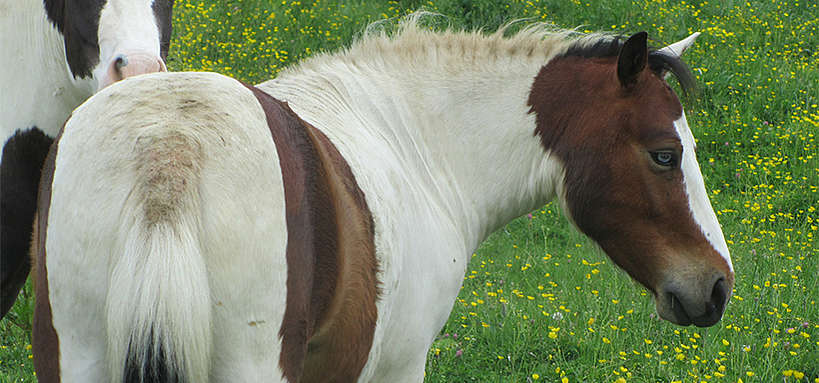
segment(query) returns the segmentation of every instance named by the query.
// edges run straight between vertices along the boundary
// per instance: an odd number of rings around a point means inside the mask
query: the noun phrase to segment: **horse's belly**
[[[404,245],[396,247],[394,253],[382,256],[395,258],[386,263],[394,265],[384,272],[382,303],[379,307],[379,326],[368,366],[360,381],[421,382],[423,378],[427,353],[435,338],[447,320],[462,283],[466,265],[464,258],[466,250],[456,244],[462,243],[450,228],[440,222],[447,221],[426,216],[418,219],[416,223],[405,222],[398,241],[403,241]],[[414,216],[404,213],[402,220],[412,220]]]

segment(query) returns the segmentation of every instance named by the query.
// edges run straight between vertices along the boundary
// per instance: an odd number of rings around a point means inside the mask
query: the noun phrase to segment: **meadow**
[[[399,1],[353,0],[176,0],[174,14],[174,33],[168,65],[171,70],[216,71],[254,84],[276,76],[281,69],[311,55],[348,45],[369,23],[397,18],[419,8],[445,15],[440,25],[491,31],[512,20],[548,22],[585,31],[649,32],[655,46],[663,46],[696,31],[704,33],[685,57],[697,77],[699,89],[695,97],[684,101],[690,125],[698,139],[698,157],[711,199],[729,244],[736,272],[736,284],[723,321],[710,328],[678,327],[657,319],[649,293],[632,281],[562,216],[558,205],[549,204],[515,221],[491,236],[475,254],[450,318],[429,352],[426,382],[819,382],[819,246],[819,148],[819,4],[810,0],[520,0],[498,1],[481,0]],[[34,382],[29,331],[33,301],[29,285],[11,313],[0,324],[0,382]]]

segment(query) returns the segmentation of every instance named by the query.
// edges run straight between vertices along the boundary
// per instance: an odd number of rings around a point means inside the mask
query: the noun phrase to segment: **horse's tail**
[[[114,254],[107,300],[108,364],[112,383],[177,382],[207,382],[211,360],[211,330],[210,293],[206,266],[199,243],[199,197],[195,187],[196,171],[176,167],[170,162],[151,168],[145,174],[149,181],[135,188],[124,208],[121,217],[129,217],[120,223],[118,246],[120,254]],[[177,161],[187,153],[182,149],[176,153]],[[183,159],[176,163],[192,165]]]

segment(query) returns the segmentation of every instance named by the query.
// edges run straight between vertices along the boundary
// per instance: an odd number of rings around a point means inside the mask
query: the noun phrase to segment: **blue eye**
[[[665,167],[672,167],[676,166],[678,162],[675,153],[671,151],[651,151],[650,154],[654,162],[658,165]]]

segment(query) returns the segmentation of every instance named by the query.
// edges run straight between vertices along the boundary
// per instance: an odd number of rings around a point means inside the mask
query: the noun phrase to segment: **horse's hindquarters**
[[[262,110],[250,92],[233,80],[210,74],[144,76],[112,85],[78,109],[67,125],[59,144],[47,222],[46,263],[49,292],[49,303],[59,347],[59,365],[62,381],[108,381],[113,369],[125,367],[111,362],[128,357],[114,350],[128,350],[128,337],[145,330],[126,327],[131,322],[168,332],[170,340],[162,339],[161,356],[180,365],[176,373],[207,377],[216,382],[253,381],[278,381],[282,376],[278,366],[280,347],[278,333],[285,308],[286,282],[284,197],[278,159]],[[207,330],[209,343],[179,333]]]
[[[239,132],[234,133],[233,140],[237,140],[229,150],[222,150],[220,155],[206,156],[213,167],[202,174],[202,235],[201,240],[208,266],[212,303],[214,353],[211,374],[215,382],[260,381],[277,381],[282,375],[279,369],[280,342],[279,331],[285,308],[287,266],[285,257],[286,237],[284,209],[284,194],[277,155],[265,123],[242,132],[246,136],[239,142]]]

